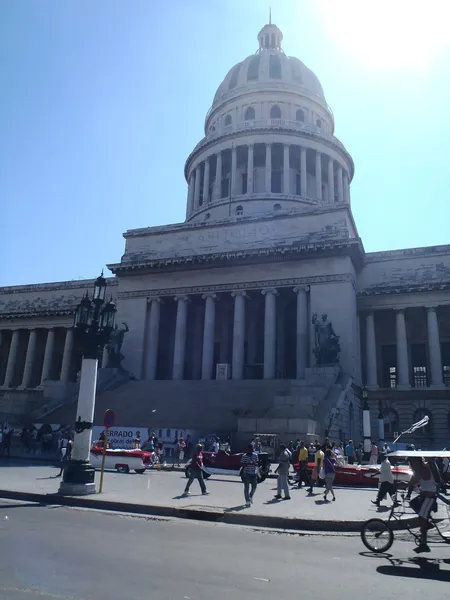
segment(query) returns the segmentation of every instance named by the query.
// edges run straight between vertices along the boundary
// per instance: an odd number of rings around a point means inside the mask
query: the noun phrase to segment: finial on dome
[[[269,24],[272,24],[271,19],[271,5],[269,8]]]

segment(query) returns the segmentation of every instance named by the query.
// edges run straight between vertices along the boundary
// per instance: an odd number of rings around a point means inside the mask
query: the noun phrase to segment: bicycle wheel
[[[370,519],[363,524],[361,531],[361,538],[365,546],[371,551],[375,553],[382,553],[387,551],[392,546],[394,539],[393,531],[387,522],[380,519]]]

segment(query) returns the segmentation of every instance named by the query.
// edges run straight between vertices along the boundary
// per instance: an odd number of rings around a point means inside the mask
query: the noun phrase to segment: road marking
[[[150,477],[148,477],[148,485],[147,486],[149,491],[150,487]]]
[[[14,592],[24,594],[32,594],[32,595],[44,598],[50,598],[56,600],[87,600],[85,598],[50,593],[44,592],[38,590],[27,588],[5,587],[0,589],[1,591],[10,592]]]
[[[266,582],[270,582],[270,580],[265,578],[255,577],[254,576],[254,580],[256,580]]]

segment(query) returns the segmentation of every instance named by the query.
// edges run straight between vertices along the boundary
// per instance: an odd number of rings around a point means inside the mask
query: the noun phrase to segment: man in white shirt
[[[371,502],[379,507],[381,500],[382,502],[388,493],[391,497],[391,498],[395,505],[399,505],[395,498],[395,494],[394,479],[392,471],[391,464],[387,456],[386,456],[380,466],[379,481],[379,489],[377,497],[375,501],[373,499]]]

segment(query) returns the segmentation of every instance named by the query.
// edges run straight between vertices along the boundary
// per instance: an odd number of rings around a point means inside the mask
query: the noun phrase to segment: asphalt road
[[[416,562],[411,543],[395,541],[390,557],[363,555],[364,549],[358,537],[338,536],[302,536],[248,530],[240,527],[181,521],[160,521],[58,507],[43,507],[2,502],[0,506],[0,599],[5,600],[153,600],[261,600],[277,597],[291,598],[336,599],[364,596],[386,600],[403,595],[410,600],[429,598],[440,600],[448,597],[450,577],[450,546],[435,549],[427,558]]]

